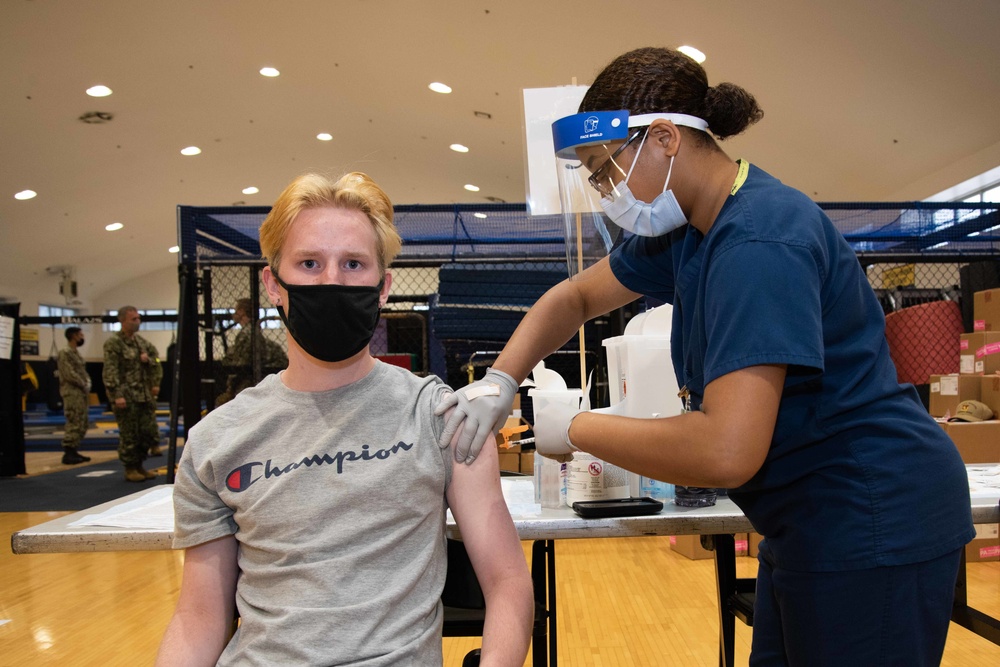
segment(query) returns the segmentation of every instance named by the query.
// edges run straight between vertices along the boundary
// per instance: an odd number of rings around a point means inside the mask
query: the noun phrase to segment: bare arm
[[[761,466],[770,446],[786,371],[783,366],[755,366],[731,373],[717,379],[706,387],[701,411],[664,419],[647,420],[589,413],[580,414],[572,423],[571,440],[580,449],[612,463],[665,481],[692,486],[733,488],[749,480]],[[573,278],[557,285],[544,294],[525,316],[493,366],[521,382],[538,361],[557,349],[574,335],[585,321],[631,302],[639,296],[621,284],[611,270],[609,260],[605,258]]]
[[[534,608],[532,585],[523,551],[502,495],[499,478],[497,448],[488,444],[472,465],[454,465],[453,477],[447,493],[447,499],[462,533],[463,541],[484,594],[486,609],[481,666],[486,667],[520,667],[526,657],[531,634]]]
[[[215,665],[230,638],[235,612],[235,592],[238,568],[237,561],[237,542],[234,536],[227,536],[187,549],[185,553],[182,585],[176,609],[162,640],[156,662],[156,667],[179,666]]]
[[[538,362],[559,348],[573,336],[585,322],[634,301],[639,295],[621,284],[611,270],[609,260],[606,258],[570,279],[563,281],[546,292],[527,313],[504,348],[493,367],[509,374],[519,382],[523,381]]]
[[[776,421],[786,370],[784,366],[765,365],[745,368],[718,378],[706,387],[701,410],[663,419],[638,419],[582,412],[571,424],[570,439],[580,449],[612,463],[669,482],[692,486],[734,488],[746,482],[760,469],[769,449]]]

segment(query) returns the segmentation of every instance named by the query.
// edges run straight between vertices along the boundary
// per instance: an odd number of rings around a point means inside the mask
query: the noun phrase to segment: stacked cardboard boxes
[[[981,401],[989,406],[996,416],[1000,416],[1000,289],[992,289],[974,293],[974,332],[960,334],[959,347],[959,374],[931,375],[929,379],[930,390],[929,411],[933,417],[948,418],[955,415],[958,405],[964,401],[971,400]]]
[[[936,417],[945,419],[955,416],[960,403],[971,400],[978,401],[989,407],[994,415],[992,419],[970,422],[962,421],[942,422],[942,426],[952,439],[967,464],[1000,462],[1000,367],[1000,289],[991,289],[974,293],[974,331],[960,335],[959,354],[959,374],[931,376],[929,412]]]
[[[949,418],[957,413],[959,404],[965,401],[977,401],[988,406],[993,413],[993,418],[980,421],[942,421],[941,425],[954,442],[966,464],[1000,463],[1000,366],[1000,289],[992,289],[974,293],[973,332],[960,335],[959,374],[931,376],[930,381],[930,399],[929,412],[937,418]],[[977,526],[977,538],[966,547],[966,561],[1000,561],[1000,537],[995,526]]]

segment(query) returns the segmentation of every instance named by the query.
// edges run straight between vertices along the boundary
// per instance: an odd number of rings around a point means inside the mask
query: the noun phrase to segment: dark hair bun
[[[704,119],[708,122],[711,133],[721,140],[740,133],[763,117],[763,112],[753,95],[741,87],[731,83],[721,83],[716,86],[707,88],[704,101]]]

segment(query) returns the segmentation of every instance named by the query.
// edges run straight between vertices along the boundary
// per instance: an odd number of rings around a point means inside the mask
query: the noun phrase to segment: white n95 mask
[[[613,188],[617,196],[601,198],[600,205],[611,220],[620,227],[638,236],[655,237],[663,235],[685,225],[688,221],[672,191],[667,189],[672,171],[674,158],[672,156],[663,190],[650,204],[637,200],[628,187],[628,181],[643,147],[646,135],[642,140],[624,181]]]

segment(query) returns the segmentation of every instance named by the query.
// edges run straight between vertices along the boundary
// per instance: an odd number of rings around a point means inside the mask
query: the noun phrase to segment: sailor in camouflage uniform
[[[85,343],[85,336],[79,327],[69,327],[64,331],[69,346],[59,351],[57,363],[59,379],[59,389],[62,399],[65,417],[65,430],[62,444],[64,449],[63,464],[71,465],[91,461],[90,457],[79,454],[78,448],[89,427],[89,394],[91,387],[91,380],[87,372],[85,362],[77,349]]]
[[[250,298],[241,298],[236,301],[233,318],[234,324],[238,324],[240,328],[221,362],[227,374],[226,387],[216,400],[217,406],[229,401],[242,390],[256,384],[253,374],[253,361],[252,346],[255,345],[261,360],[260,364],[264,375],[279,371],[287,367],[288,361],[286,353],[279,344],[267,338],[252,315],[254,309]]]
[[[139,482],[154,478],[155,474],[144,469],[143,462],[148,454],[159,455],[159,431],[155,418],[156,401],[163,372],[155,346],[137,333],[142,319],[134,306],[124,306],[118,312],[121,330],[105,342],[103,379],[109,400],[112,404],[119,429],[118,455],[125,469],[125,476],[128,481]]]

